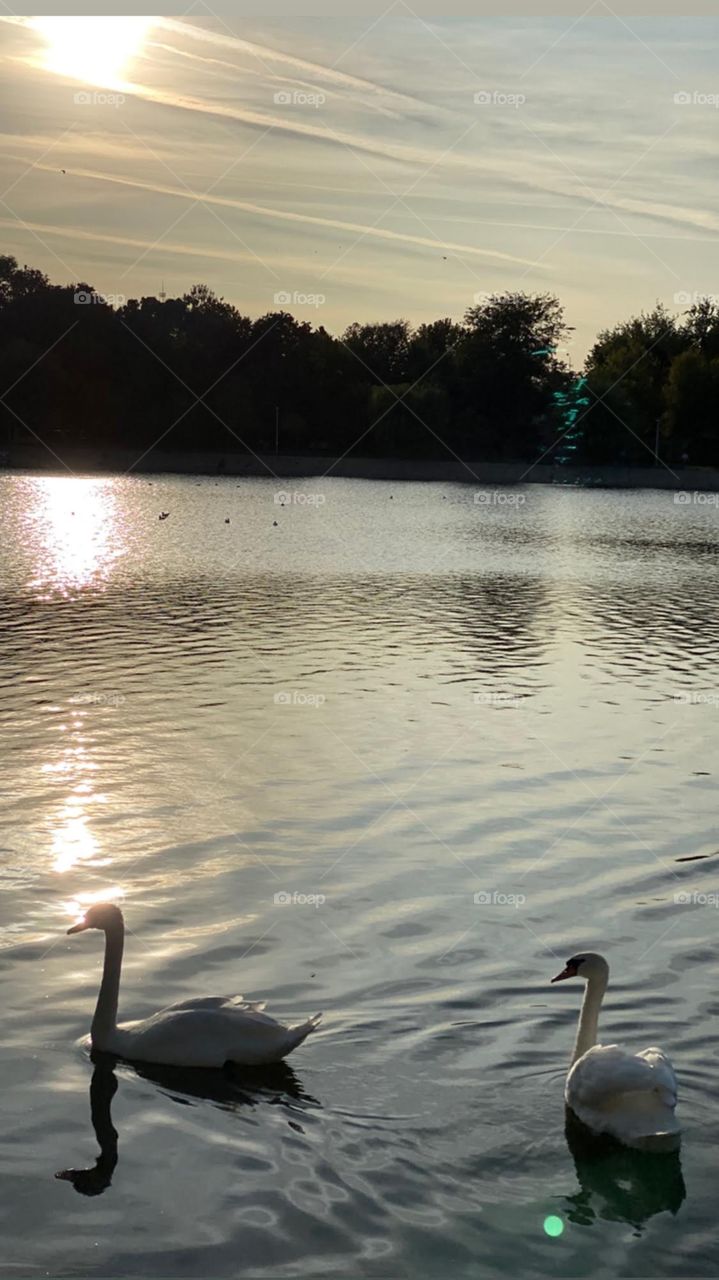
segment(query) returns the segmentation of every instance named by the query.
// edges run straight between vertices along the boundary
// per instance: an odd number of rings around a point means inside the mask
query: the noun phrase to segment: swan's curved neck
[[[120,978],[124,941],[124,927],[121,920],[105,931],[105,954],[102,980],[91,1028],[92,1045],[102,1050],[108,1039],[116,1029]]]
[[[608,975],[593,974],[588,980],[582,1004],[577,1032],[571,1064],[572,1065],[586,1052],[596,1044],[598,1027],[598,1018],[601,1005],[607,985]]]

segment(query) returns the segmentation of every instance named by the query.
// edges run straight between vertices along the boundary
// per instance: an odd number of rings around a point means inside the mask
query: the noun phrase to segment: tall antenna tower
[[[161,283],[161,288],[158,295],[159,300],[163,303],[165,302],[167,296],[164,285],[164,279]]]

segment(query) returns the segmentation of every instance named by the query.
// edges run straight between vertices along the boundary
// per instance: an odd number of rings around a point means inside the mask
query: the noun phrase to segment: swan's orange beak
[[[74,934],[87,929],[90,927],[84,920],[79,923],[71,927],[67,931],[67,935]]]
[[[564,970],[554,977],[550,982],[553,983],[576,976],[577,971],[575,967],[568,964],[564,969]]]

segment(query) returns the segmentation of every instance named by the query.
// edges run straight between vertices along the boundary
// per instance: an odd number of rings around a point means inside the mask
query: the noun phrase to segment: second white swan
[[[646,1150],[673,1150],[679,1145],[681,1129],[675,1115],[677,1096],[677,1081],[671,1062],[661,1049],[652,1047],[633,1055],[614,1045],[596,1045],[599,1011],[608,982],[609,966],[603,956],[590,952],[573,956],[552,983],[578,976],[587,982],[570,1069],[565,1085],[565,1101],[575,1115],[596,1134],[608,1134],[628,1146]]]
[[[305,1040],[318,1024],[321,1016],[317,1014],[298,1026],[285,1027],[263,1012],[264,1004],[244,1002],[242,997],[197,997],[176,1003],[143,1020],[117,1025],[118,999],[124,941],[124,921],[120,908],[111,904],[98,904],[89,908],[83,920],[66,931],[71,935],[90,928],[105,932],[105,951],[103,976],[91,1029],[92,1048],[132,1061],[191,1068],[221,1068],[228,1062],[249,1067],[277,1063]]]

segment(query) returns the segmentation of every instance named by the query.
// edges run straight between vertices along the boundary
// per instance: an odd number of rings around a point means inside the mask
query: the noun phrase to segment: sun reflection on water
[[[74,919],[82,918],[90,907],[96,904],[106,902],[119,903],[125,896],[125,890],[120,886],[115,885],[95,891],[80,892],[62,904],[62,910],[70,917]]]
[[[122,554],[124,542],[113,481],[104,478],[98,479],[53,476],[38,478],[33,487],[33,498],[26,513],[30,543],[36,551],[35,569],[31,584],[40,593],[40,599],[49,599],[59,594],[67,596],[74,590],[102,582],[108,577],[113,562]]]
[[[52,848],[54,856],[54,870],[60,873],[67,871],[80,862],[92,859],[97,850],[97,840],[87,826],[87,816],[83,813],[74,811],[69,803],[61,819],[61,824],[54,834]]]
[[[97,866],[106,865],[107,859],[97,857],[99,850],[98,842],[89,825],[89,806],[104,803],[106,797],[94,792],[90,775],[97,771],[97,766],[90,758],[87,750],[81,742],[76,741],[76,745],[68,746],[59,760],[42,766],[42,773],[63,776],[70,788],[54,820],[51,847],[53,859],[53,871],[63,873],[82,863]]]
[[[125,551],[126,537],[113,479],[49,476],[34,478],[27,492],[23,512],[25,543],[32,557],[31,584],[38,601],[50,603],[59,597],[70,599],[86,588],[97,588],[109,579],[114,561]],[[59,875],[84,867],[101,868],[109,863],[92,828],[94,815],[108,797],[97,792],[96,775],[99,767],[94,758],[94,744],[88,721],[89,707],[98,696],[81,690],[44,708],[51,714],[60,740],[40,769],[59,792],[51,819],[50,854],[52,870]]]

